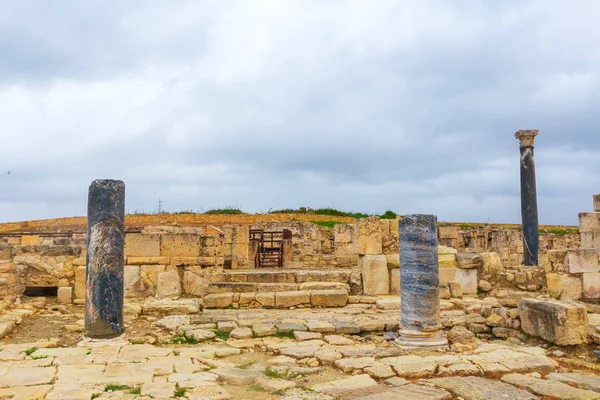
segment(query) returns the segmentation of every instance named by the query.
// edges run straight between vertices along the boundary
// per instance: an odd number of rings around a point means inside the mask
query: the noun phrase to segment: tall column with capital
[[[85,323],[84,336],[91,339],[106,339],[120,336],[125,330],[123,322],[124,284],[124,208],[125,186],[122,181],[112,180],[94,180],[89,187],[87,241],[85,312],[84,317]]]
[[[520,167],[521,189],[521,200],[522,222],[524,253],[524,265],[529,266],[538,266],[539,234],[537,202],[535,170],[534,153],[534,142],[535,138],[538,134],[539,130],[520,130],[516,132],[515,136],[520,142]]]
[[[593,196],[594,208],[594,212],[600,212],[600,194],[597,194]]]

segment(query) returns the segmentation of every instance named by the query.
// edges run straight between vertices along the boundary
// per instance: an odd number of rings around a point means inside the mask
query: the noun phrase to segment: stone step
[[[208,287],[208,293],[225,293],[229,292],[236,293],[265,292],[282,292],[304,290],[344,290],[349,293],[350,289],[349,285],[347,283],[339,282],[313,282],[291,283],[268,283],[246,282],[211,282]]]
[[[351,276],[351,271],[344,269],[323,270],[275,269],[249,269],[251,270],[228,271],[212,275],[211,282],[264,283],[293,283],[316,282],[340,282],[349,283]]]
[[[242,292],[222,292],[210,293],[203,298],[205,308],[278,308],[301,307],[342,307],[346,305],[348,301],[348,291],[341,289],[316,289],[310,290],[268,291],[260,292],[256,291]]]

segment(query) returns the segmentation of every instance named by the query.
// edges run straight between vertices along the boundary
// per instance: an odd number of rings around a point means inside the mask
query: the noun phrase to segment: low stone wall
[[[126,233],[125,244],[125,297],[157,296],[161,297],[178,296],[184,294],[195,296],[203,296],[210,281],[210,274],[222,271],[225,262],[226,238],[223,233],[211,234],[185,233],[150,233]],[[0,296],[21,296],[27,287],[45,287],[72,288],[72,296],[75,302],[82,302],[85,296],[86,271],[85,238],[80,237],[66,238],[32,236],[28,236],[3,238],[4,243],[0,245]]]

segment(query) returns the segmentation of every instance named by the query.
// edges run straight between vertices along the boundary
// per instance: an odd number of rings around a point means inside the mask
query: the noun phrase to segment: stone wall
[[[222,271],[253,269],[254,263],[249,241],[249,229],[280,231],[287,229],[292,232],[291,254],[283,264],[286,269],[298,270],[345,269],[365,295],[398,294],[400,289],[398,219],[383,219],[371,217],[357,220],[354,224],[338,224],[331,228],[299,221],[199,227],[150,226],[137,233],[127,233],[125,241],[125,293],[127,297],[149,297],[203,296],[210,292],[209,285],[220,281]],[[579,293],[574,287],[586,285],[589,298],[600,297],[600,288],[595,290],[598,271],[568,272],[563,265],[565,260],[575,260],[576,255],[566,249],[579,247],[580,241],[592,246],[600,235],[600,231],[594,223],[592,212],[581,226],[582,240],[577,233],[556,234],[546,233],[541,235],[540,268],[526,268],[519,265],[523,256],[521,231],[500,226],[445,224],[439,226],[439,249],[440,281],[444,294],[453,286],[465,294],[476,294],[489,286],[512,288],[527,291],[538,291],[546,285],[559,287],[567,298],[571,291]],[[85,282],[85,234],[76,234],[71,237],[45,237],[37,235],[0,236],[0,295],[20,295],[28,287],[71,287],[75,301],[83,301]],[[589,250],[580,257],[593,258]]]
[[[127,233],[125,239],[125,263],[124,280],[126,297],[137,297],[148,296],[167,297],[185,295],[200,296],[204,295],[210,281],[210,275],[223,269],[228,248],[234,248],[226,245],[226,235],[219,232],[215,234],[157,232],[151,230],[143,233]],[[0,244],[0,296],[21,296],[27,287],[71,287],[73,299],[77,304],[84,301],[86,276],[85,237],[62,238],[28,235],[20,237],[2,237]],[[232,261],[236,255],[234,251],[228,255]]]

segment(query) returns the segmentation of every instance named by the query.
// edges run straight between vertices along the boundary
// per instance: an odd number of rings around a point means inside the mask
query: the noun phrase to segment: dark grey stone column
[[[594,212],[600,212],[600,194],[598,194],[593,196],[594,202]]]
[[[447,345],[447,340],[442,336],[439,307],[439,276],[437,230],[437,217],[433,215],[407,215],[399,221],[400,253],[401,317],[399,336],[395,343],[403,347],[439,347]]]
[[[124,332],[123,319],[124,285],[124,207],[125,187],[123,181],[111,180],[94,180],[89,187],[86,266],[85,325],[84,336],[93,339],[101,339],[117,337]]]
[[[514,135],[520,142],[520,167],[521,189],[521,201],[524,255],[524,265],[529,266],[538,266],[539,237],[536,185],[534,154],[534,140],[538,133],[538,130],[520,130]]]

